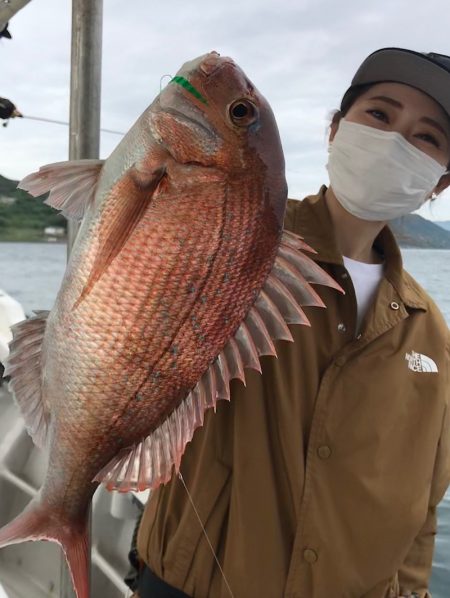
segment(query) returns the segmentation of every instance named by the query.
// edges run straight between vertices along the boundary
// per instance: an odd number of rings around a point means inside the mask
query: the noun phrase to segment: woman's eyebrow
[[[448,130],[446,131],[443,125],[434,119],[426,116],[425,116],[420,119],[420,121],[434,127],[438,130],[448,139],[450,139],[450,135]],[[376,100],[385,102],[397,108],[403,108],[403,104],[397,100],[390,97],[381,95],[382,96],[375,96],[370,98],[370,100]]]
[[[376,100],[383,101],[390,104],[395,107],[399,108],[403,108],[403,104],[402,104],[398,101],[390,97],[386,96],[375,96],[370,98],[370,100]]]

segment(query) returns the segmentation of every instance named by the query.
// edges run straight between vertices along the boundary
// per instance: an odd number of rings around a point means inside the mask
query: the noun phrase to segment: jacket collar
[[[331,218],[325,199],[326,186],[324,184],[317,195],[309,196],[300,202],[295,212],[295,230],[301,230],[305,240],[318,253],[312,258],[318,261],[343,266],[343,259],[338,249]],[[427,305],[423,293],[420,288],[412,285],[411,280],[404,271],[400,249],[390,228],[385,226],[375,240],[374,246],[383,258],[385,262],[385,277],[392,285],[402,301],[408,307],[427,310]]]

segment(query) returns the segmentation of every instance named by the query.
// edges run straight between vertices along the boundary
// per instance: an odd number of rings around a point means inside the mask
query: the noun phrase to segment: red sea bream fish
[[[40,313],[16,326],[6,373],[11,376],[11,386],[35,444],[48,450],[48,473],[38,495],[18,517],[0,531],[0,547],[27,540],[56,540],[65,552],[78,598],[89,597],[87,520],[90,502],[99,482],[116,491],[144,490],[166,482],[179,467],[186,444],[203,421],[204,412],[220,399],[229,399],[229,380],[235,377],[245,382],[244,368],[260,369],[259,355],[276,355],[273,339],[293,340],[287,324],[309,324],[301,306],[324,306],[310,283],[340,287],[303,252],[311,249],[297,236],[282,230],[287,196],[283,153],[275,120],[268,103],[232,60],[213,52],[185,64],[134,125],[106,161],[88,160],[47,165],[24,179],[20,186],[35,196],[51,191],[46,202],[68,217],[83,220],[54,309]]]

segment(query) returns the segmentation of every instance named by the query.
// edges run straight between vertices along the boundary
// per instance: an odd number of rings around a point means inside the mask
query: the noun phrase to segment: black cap
[[[422,53],[400,48],[383,48],[369,55],[359,68],[354,77],[350,87],[345,93],[341,103],[341,110],[345,106],[348,94],[356,88],[361,86],[383,82],[394,82],[406,84],[416,88],[428,95],[441,105],[450,118],[450,56],[434,53]]]

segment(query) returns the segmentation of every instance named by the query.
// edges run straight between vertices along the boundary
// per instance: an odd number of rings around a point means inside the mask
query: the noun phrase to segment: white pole
[[[69,159],[74,160],[99,157],[100,135],[101,66],[102,50],[102,26],[103,0],[73,0],[72,9],[72,39],[71,72],[70,123]],[[69,252],[74,242],[78,227],[69,222],[69,235],[68,244]]]

